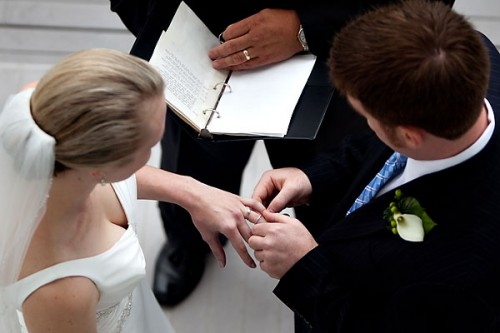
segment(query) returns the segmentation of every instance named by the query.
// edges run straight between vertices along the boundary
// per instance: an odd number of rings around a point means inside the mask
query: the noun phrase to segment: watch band
[[[302,25],[300,25],[299,30],[297,34],[297,37],[302,46],[304,51],[307,52],[309,51],[309,48],[306,40],[304,31]]]

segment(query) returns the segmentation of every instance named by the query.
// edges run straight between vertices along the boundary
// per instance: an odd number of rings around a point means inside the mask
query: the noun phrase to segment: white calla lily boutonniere
[[[390,223],[389,229],[395,234],[399,234],[402,239],[413,242],[422,242],[424,238],[424,235],[431,231],[433,227],[437,225],[429,216],[416,199],[412,197],[403,197],[401,190],[397,189],[395,192],[395,200],[391,202],[389,207],[384,210],[384,219]]]

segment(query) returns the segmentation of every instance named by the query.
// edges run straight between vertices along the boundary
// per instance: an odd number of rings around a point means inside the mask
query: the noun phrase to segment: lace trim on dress
[[[132,305],[132,300],[134,294],[130,293],[127,298],[126,303],[119,317],[116,330],[116,333],[121,333],[123,329],[124,325],[126,321],[129,317],[131,313]],[[96,318],[97,322],[107,319],[111,314],[115,313],[117,309],[123,302],[120,302],[96,313]]]

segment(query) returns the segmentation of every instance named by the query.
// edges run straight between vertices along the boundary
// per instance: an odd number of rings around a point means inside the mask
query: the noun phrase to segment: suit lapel
[[[498,132],[498,126],[490,141],[482,151],[470,159],[460,164],[450,168],[423,176],[399,187],[404,195],[415,197],[422,205],[433,219],[438,218],[435,222],[444,226],[449,223],[452,215],[454,225],[470,223],[454,213],[473,207],[479,206],[486,198],[482,198],[481,193],[485,191],[485,186],[493,186],[498,180],[496,179],[499,173],[500,163],[500,152]],[[323,236],[330,240],[334,240],[363,237],[376,232],[390,232],[388,229],[389,223],[383,219],[383,213],[394,198],[394,189],[372,200],[348,216],[344,216],[349,204],[345,204],[337,213],[332,229]],[[481,170],[485,174],[477,174],[476,170]]]

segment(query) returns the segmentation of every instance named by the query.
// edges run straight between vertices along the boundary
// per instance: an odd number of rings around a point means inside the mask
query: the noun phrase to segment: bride
[[[251,234],[243,216],[248,210],[237,196],[208,186],[188,177],[179,176],[145,165],[150,157],[151,150],[162,137],[166,110],[163,94],[164,85],[160,76],[146,62],[121,52],[104,49],[89,49],[72,54],[52,68],[36,86],[24,90],[10,99],[0,114],[0,244],[0,332],[174,332],[145,280],[145,260],[136,235],[135,205],[138,198],[175,202],[190,211],[195,224],[221,264],[225,264],[224,252],[218,240],[218,232],[224,232],[247,265],[256,267],[243,243]]]

